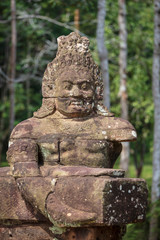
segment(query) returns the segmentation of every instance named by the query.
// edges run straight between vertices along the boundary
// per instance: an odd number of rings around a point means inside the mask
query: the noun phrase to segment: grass
[[[9,166],[8,162],[4,161],[0,163],[0,167],[4,167]]]
[[[144,165],[143,168],[141,175],[141,178],[144,178],[147,182],[149,184],[151,183],[152,177],[152,165],[150,164],[146,164],[148,165]],[[133,164],[129,166],[129,177],[134,178],[136,178],[136,170],[134,165]]]

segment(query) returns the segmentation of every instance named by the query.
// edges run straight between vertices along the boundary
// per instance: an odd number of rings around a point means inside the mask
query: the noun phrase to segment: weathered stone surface
[[[124,235],[125,231],[125,226],[98,227],[90,228],[68,228],[68,230],[64,229],[64,233],[61,235],[57,232],[56,231],[56,227],[53,231],[57,233],[54,234],[50,231],[51,226],[46,224],[41,224],[33,226],[35,225],[33,224],[31,225],[27,224],[23,224],[25,225],[21,225],[17,226],[15,225],[11,227],[7,226],[1,226],[0,224],[0,233],[1,239],[6,240],[34,240],[54,240],[52,239],[61,240],[98,240],[96,239],[103,240],[122,240],[122,236]]]
[[[51,114],[53,114],[55,111],[55,99],[53,98],[43,98],[42,101],[42,105],[40,109],[36,112],[34,113],[34,117],[43,118],[48,115]]]
[[[113,167],[114,164],[122,149],[122,147],[120,143],[114,142],[109,142],[102,140],[94,140],[82,139],[84,140],[77,138],[79,139],[74,139],[70,140],[66,139],[61,141],[60,144],[60,164],[65,165],[78,165],[82,166],[99,167]]]
[[[94,168],[78,166],[57,166],[55,167],[45,166],[40,167],[43,177],[48,177],[50,176],[54,178],[74,176],[82,176],[80,177],[89,176],[96,176],[94,177],[103,176],[116,177],[121,178],[119,177],[124,177],[125,171],[121,169],[114,169],[106,168],[108,169],[102,168]]]
[[[28,177],[26,178],[20,178],[16,180],[17,183],[22,194],[25,199],[26,200],[31,203],[34,208],[41,212],[43,215],[47,217],[47,214],[45,210],[46,204],[46,199],[49,193],[54,191],[54,187],[51,183],[50,179],[45,179],[41,177]]]
[[[62,114],[56,113],[51,116],[43,119],[31,118],[22,122],[15,127],[11,135],[11,142],[13,138],[14,139],[28,138],[29,139],[38,139],[46,137],[60,137],[60,138],[69,136],[70,137],[78,137],[84,139],[91,139],[91,140],[95,139],[121,142],[122,141],[131,141],[136,140],[136,133],[134,127],[130,123],[125,120],[119,118],[111,117],[97,116],[87,117],[80,121],[82,119],[76,119],[64,118]]]
[[[59,143],[60,143],[58,138],[48,138],[48,136],[45,137],[40,139],[39,139],[38,143],[39,147],[39,161],[40,165],[46,164],[47,165],[56,165],[60,162],[60,158]]]
[[[12,173],[10,167],[2,167],[4,168],[0,168],[0,177],[3,177],[12,176]]]
[[[31,139],[18,139],[15,141],[10,141],[9,144],[9,148],[7,154],[7,158],[9,162],[9,163],[22,162],[27,162],[29,158],[29,162],[34,161],[38,161],[38,147],[35,141]]]
[[[36,210],[22,198],[21,193],[19,192],[17,184],[16,184],[15,180],[12,176],[7,176],[8,175],[9,175],[9,169],[7,168],[0,168],[0,197],[1,201],[0,208],[0,224],[4,223],[4,224],[8,225],[9,222],[14,223],[29,222],[27,221],[34,222],[45,221],[45,219],[42,215],[38,214]],[[3,176],[2,176],[4,172],[7,172],[6,176]],[[1,240],[1,235],[0,238]]]
[[[123,178],[121,179],[110,179],[108,180],[104,190],[104,197],[103,195],[104,201],[103,210],[104,222],[107,222],[107,225],[117,224],[126,224],[130,223],[143,222],[145,219],[146,210],[148,193],[146,184],[145,180],[141,179]]]
[[[115,226],[111,226],[113,227],[102,227],[86,228],[80,229],[82,228],[73,228],[69,231],[63,234],[62,239],[63,240],[74,240],[72,239],[79,240],[122,240],[122,236],[124,235],[125,231],[125,227]]]
[[[14,177],[29,176],[37,176],[39,175],[38,162],[38,146],[36,142],[34,140],[30,139],[17,139],[16,141],[12,140],[10,140],[9,144],[9,148],[7,154],[7,158],[9,163],[10,163],[12,174]]]
[[[61,225],[65,222],[66,225],[72,225],[79,224],[79,226],[86,225],[92,225],[90,226],[99,225],[117,225],[143,221],[145,217],[147,192],[146,189],[146,184],[144,180],[138,179],[136,181],[131,179],[119,179],[107,177],[99,177],[96,179],[92,176],[88,177],[73,177],[61,178],[56,180],[56,184],[54,192],[49,194],[46,203],[47,211],[51,217],[54,221]]]
[[[72,33],[66,37],[63,36],[58,39],[58,52],[56,57],[52,62],[48,64],[47,68],[44,74],[42,87],[43,99],[41,109],[34,114],[34,117],[22,122],[16,126],[11,135],[10,142],[15,144],[19,141],[34,141],[33,146],[37,143],[39,150],[38,161],[39,165],[55,165],[59,164],[66,165],[80,165],[92,167],[103,167],[112,168],[121,151],[121,141],[132,141],[136,139],[136,133],[134,128],[129,122],[119,118],[115,118],[102,104],[103,96],[103,82],[98,68],[92,58],[89,48],[89,40],[74,33]],[[17,153],[11,154],[13,146],[8,150],[8,159],[11,163],[18,161],[22,162],[35,157],[24,154],[21,161]]]
[[[129,179],[123,178],[124,172],[120,170],[108,169],[102,169],[82,167],[60,167],[52,167],[51,169],[42,167],[42,172],[45,177],[34,177],[18,178],[15,183],[14,177],[0,177],[0,193],[3,193],[6,188],[5,194],[9,197],[0,205],[0,222],[4,222],[8,219],[14,221],[36,221],[38,222],[44,220],[38,212],[49,218],[52,223],[60,227],[73,226],[116,225],[143,221],[145,216],[147,192],[145,180],[139,179]],[[18,188],[24,198],[22,198],[18,190]],[[32,207],[26,203],[31,203]]]
[[[54,235],[53,234],[49,229],[50,225],[44,224],[34,225],[34,223],[29,224],[18,225],[6,226],[1,226],[0,224],[0,239],[3,240],[41,240],[53,240]]]
[[[146,205],[147,191],[145,182],[141,179],[125,179],[123,170],[103,169],[112,168],[122,149],[121,141],[136,141],[136,132],[133,126],[127,121],[116,117],[103,106],[103,82],[97,66],[93,60],[89,48],[89,40],[85,37],[81,37],[76,33],[72,33],[67,36],[61,36],[58,40],[58,51],[55,59],[48,65],[43,77],[42,90],[43,98],[41,108],[35,113],[33,118],[27,119],[16,126],[11,134],[7,158],[11,167],[9,171],[4,169],[0,171],[0,195],[4,199],[0,207],[0,238],[7,239],[25,240],[34,239],[49,239],[68,240],[72,239],[79,240],[121,240],[123,224],[144,221]],[[51,234],[49,229],[51,222],[53,226]]]
[[[27,161],[29,162],[17,162],[13,164],[11,168],[12,170],[12,175],[17,178],[18,177],[36,176],[39,176],[40,175],[37,162],[31,162]]]
[[[53,119],[49,117],[45,119],[30,119],[24,122],[17,126],[13,132],[11,137],[11,141],[21,138],[34,138],[37,143],[39,147],[39,160],[42,164],[55,165],[55,164],[82,165],[96,167],[113,167],[115,161],[121,151],[121,144],[117,142],[109,140],[118,140],[116,141],[129,140],[134,140],[135,136],[132,135],[134,131],[133,127],[122,121],[117,119],[114,124],[114,118],[111,122],[113,121],[112,126],[109,122],[109,117],[103,117],[103,119],[100,117],[86,119],[85,121],[72,120],[68,119]],[[31,131],[26,131],[26,125],[31,124],[33,126]],[[122,129],[115,128],[115,126],[121,127]]]

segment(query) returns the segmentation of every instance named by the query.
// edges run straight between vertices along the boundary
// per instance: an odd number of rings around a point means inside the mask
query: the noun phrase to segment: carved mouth
[[[91,104],[92,104],[93,100],[94,99],[84,99],[72,98],[68,99],[70,98],[58,98],[60,102],[67,102],[65,103],[69,106],[78,107],[82,107],[87,106]]]
[[[83,106],[84,104],[82,100],[79,101],[75,100],[71,100],[70,103],[70,105],[79,106]]]

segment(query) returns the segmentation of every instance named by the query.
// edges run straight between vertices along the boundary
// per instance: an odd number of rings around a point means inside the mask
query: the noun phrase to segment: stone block
[[[39,176],[40,175],[39,171],[38,164],[39,163],[35,162],[31,161],[33,162],[17,162],[13,164],[11,169],[12,169],[12,172],[13,176],[17,178],[18,177],[36,176]]]
[[[35,222],[44,221],[45,219],[42,215],[37,212],[31,205],[24,200],[19,190],[14,178],[11,176],[9,176],[9,168],[1,168],[0,171],[0,197],[1,201],[0,208],[0,224],[16,223],[29,222]],[[8,176],[1,176],[5,174],[2,173],[8,173]]]
[[[23,240],[53,240],[54,235],[53,234],[49,229],[50,225],[46,224],[33,225],[35,224],[33,222],[32,224],[28,224],[9,226],[1,226],[0,224],[0,239],[3,240]]]
[[[47,211],[53,220],[59,224],[73,225],[79,224],[80,226],[91,225],[119,225],[124,224],[144,221],[147,203],[146,199],[148,194],[145,181],[141,179],[133,179],[113,178],[105,176],[100,177],[96,178],[93,176],[88,176],[84,177],[78,176],[74,176],[70,177],[62,177],[56,180],[54,192],[49,194],[46,203]]]

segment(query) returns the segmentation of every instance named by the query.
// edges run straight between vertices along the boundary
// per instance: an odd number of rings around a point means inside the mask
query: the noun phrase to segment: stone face
[[[82,240],[118,240],[122,239],[124,225],[128,223],[140,222],[144,220],[147,201],[147,188],[143,179],[130,179],[124,178],[124,171],[112,169],[122,149],[121,141],[136,141],[136,132],[133,126],[127,121],[116,117],[103,106],[103,82],[98,68],[92,58],[89,48],[89,40],[85,37],[81,37],[76,33],[72,33],[67,36],[58,37],[58,51],[55,59],[48,65],[43,77],[42,90],[43,99],[41,108],[35,113],[33,117],[22,122],[14,128],[10,137],[7,158],[11,168],[0,169],[0,197],[4,199],[0,207],[0,239],[25,240],[33,239],[38,240],[53,239],[64,240],[69,239]]]

